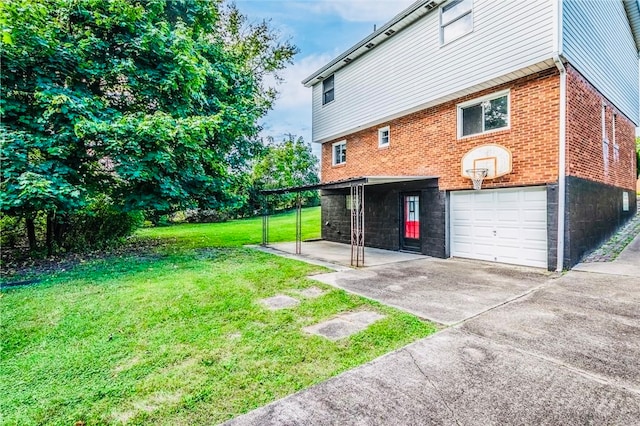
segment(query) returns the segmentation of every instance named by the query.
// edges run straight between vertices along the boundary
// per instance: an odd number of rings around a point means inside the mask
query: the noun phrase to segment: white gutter
[[[564,268],[565,228],[566,206],[566,108],[567,100],[566,69],[562,61],[562,0],[554,0],[554,13],[555,17],[554,28],[554,44],[556,49],[553,54],[553,60],[560,73],[560,91],[559,126],[559,145],[558,168],[558,202],[557,233],[557,259],[556,272],[562,272]]]

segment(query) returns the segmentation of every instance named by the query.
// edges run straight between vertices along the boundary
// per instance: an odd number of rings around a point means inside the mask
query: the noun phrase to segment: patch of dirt
[[[0,282],[2,286],[23,285],[33,284],[37,282],[39,277],[69,270],[81,264],[93,261],[129,257],[141,262],[157,260],[164,256],[156,251],[161,248],[171,244],[171,240],[151,239],[142,239],[132,238],[125,244],[116,248],[105,250],[99,250],[83,253],[65,253],[46,258],[32,258],[28,256],[28,250],[23,248],[11,249],[2,248],[0,255],[1,259],[0,270]]]
[[[113,373],[117,375],[118,374],[124,371],[126,371],[132,368],[136,365],[141,361],[141,357],[135,356],[133,357],[128,359],[115,366],[113,369]]]
[[[168,405],[173,405],[178,404],[183,394],[179,392],[173,393],[168,393],[160,392],[151,395],[145,399],[132,402],[133,409],[120,412],[116,412],[111,414],[112,419],[118,422],[125,424],[129,423],[139,412],[145,412],[150,413]]]

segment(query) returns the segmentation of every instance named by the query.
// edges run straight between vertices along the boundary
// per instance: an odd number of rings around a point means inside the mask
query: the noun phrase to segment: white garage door
[[[547,204],[545,187],[529,187],[523,188],[452,192],[450,200],[451,214],[450,226],[451,232],[451,256],[460,257],[547,268]]]

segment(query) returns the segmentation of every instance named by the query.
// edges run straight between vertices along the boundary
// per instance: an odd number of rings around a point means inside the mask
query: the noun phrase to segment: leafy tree
[[[318,159],[312,152],[311,146],[301,138],[289,133],[284,140],[276,143],[273,139],[269,139],[264,155],[253,165],[252,177],[254,192],[251,198],[252,207],[257,210],[259,205],[258,191],[265,189],[277,189],[317,184],[319,182],[318,173]],[[274,196],[273,206],[279,209],[290,208],[295,205],[298,193],[288,193]],[[319,201],[318,191],[304,191],[299,194],[305,205],[316,205]]]
[[[3,49],[0,102],[2,145],[1,149],[0,212],[26,218],[30,245],[35,248],[34,217],[43,212],[47,219],[47,245],[51,253],[56,226],[104,195],[123,211],[149,209],[165,212],[188,207],[218,208],[238,201],[234,193],[246,162],[258,147],[258,120],[271,108],[276,92],[264,82],[289,63],[297,49],[288,42],[281,42],[267,22],[249,24],[233,5],[226,5],[220,0],[14,0],[0,4]]]

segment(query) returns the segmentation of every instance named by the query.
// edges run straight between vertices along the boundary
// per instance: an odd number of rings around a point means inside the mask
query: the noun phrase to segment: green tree
[[[640,137],[636,137],[636,175],[639,179],[640,177]]]
[[[258,161],[253,165],[252,180],[254,191],[250,199],[250,203],[254,209],[258,209],[259,203],[258,190],[269,189],[278,189],[317,184],[319,180],[318,173],[318,159],[312,152],[311,146],[300,137],[289,134],[280,142],[275,142],[272,138],[268,141],[264,153]],[[279,209],[291,208],[295,205],[298,194],[294,192],[273,196],[272,206]],[[316,205],[319,201],[318,191],[304,191],[299,194],[302,198],[302,202],[306,205]]]
[[[250,25],[233,5],[226,5],[220,0],[47,0],[17,0],[0,3],[0,21],[3,45],[0,103],[2,145],[1,150],[0,211],[27,219],[30,245],[35,248],[34,218],[41,212],[47,217],[47,246],[51,252],[55,226],[96,200],[108,196],[121,211],[148,209],[164,212],[190,207],[217,208],[238,202],[234,192],[240,182],[240,171],[259,146],[257,121],[270,109],[276,93],[264,80],[290,63],[297,49],[287,41],[282,42],[266,22]]]

